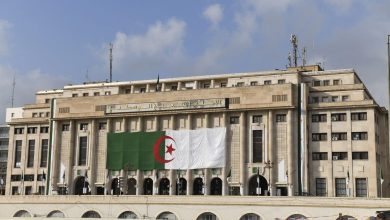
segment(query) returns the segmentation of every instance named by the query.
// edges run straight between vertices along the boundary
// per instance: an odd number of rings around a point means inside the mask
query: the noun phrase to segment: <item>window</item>
[[[239,116],[231,116],[230,119],[230,124],[239,124]]]
[[[93,92],[94,96],[100,96],[100,92],[94,92],[94,94]],[[130,93],[130,89],[127,89],[125,91],[126,94]],[[129,90],[129,92],[127,91]]]
[[[89,96],[89,93],[83,93],[83,97],[85,97]]]
[[[285,84],[286,80],[285,82],[285,79],[280,79],[279,81],[278,79],[278,84]]]
[[[326,196],[326,178],[316,178],[316,196]]]
[[[34,161],[35,145],[35,140],[29,140],[28,143],[28,154],[27,167],[33,167],[34,165]]]
[[[81,131],[85,131],[88,130],[88,123],[81,123],[80,125],[80,129]]]
[[[342,197],[346,196],[346,179],[344,178],[337,178],[335,179],[336,191],[336,197]]]
[[[50,99],[46,98],[48,99],[45,99],[45,102],[46,104],[50,103]]]
[[[38,194],[41,195],[45,195],[45,187],[43,186],[39,186],[38,189]]]
[[[208,83],[204,83],[203,86],[203,88],[210,88],[210,84]]]
[[[367,132],[352,132],[352,140],[366,140],[368,139],[368,135]]]
[[[329,102],[329,97],[327,96],[325,96],[321,98],[321,102],[326,102],[324,103]]]
[[[356,178],[356,197],[367,197],[367,179],[365,178]]]
[[[111,92],[109,91],[105,91],[105,93],[103,94],[107,95],[111,95]]]
[[[345,102],[345,101],[349,101],[349,96],[348,95],[344,95],[343,97],[342,95],[342,101]]]
[[[21,175],[11,175],[11,182],[14,182],[21,181],[22,178]]]
[[[332,152],[332,160],[347,160],[348,158],[348,153],[346,152]]]
[[[244,82],[237,82],[236,87],[243,87],[244,86]]]
[[[265,80],[264,83],[264,85],[270,85],[271,84],[271,80]]]
[[[312,136],[312,141],[327,141],[327,133],[313,133]]]
[[[252,133],[252,142],[253,146],[252,147],[252,151],[253,155],[252,156],[253,163],[261,163],[262,161],[263,152],[262,151],[262,130],[253,130]]]
[[[337,96],[332,96],[332,102],[338,102],[339,101],[339,97]]]
[[[276,114],[276,122],[286,122],[286,114]]]
[[[14,131],[15,134],[23,134],[24,132],[24,128],[15,128]]]
[[[40,133],[48,133],[49,129],[49,127],[48,127],[44,126],[46,127],[41,127],[40,129]]]
[[[339,85],[340,84],[340,80],[339,79],[335,79],[334,81],[333,79],[333,85]]]
[[[323,86],[329,86],[330,84],[330,80],[324,80],[323,82]]]
[[[367,113],[365,112],[359,112],[355,113],[351,113],[351,119],[352,121],[363,120],[367,120]]]
[[[352,159],[355,160],[367,160],[368,158],[368,152],[352,152]]]
[[[39,117],[38,116],[38,113],[32,113],[32,117],[35,118]]]
[[[16,168],[20,168],[21,166],[21,156],[22,144],[22,140],[16,140],[15,143],[15,149],[14,166]]]
[[[319,101],[319,97],[312,97],[312,103],[318,103]]]
[[[221,84],[220,82],[220,87],[223,88],[223,87],[227,87],[227,83],[226,82],[222,82]]]
[[[312,122],[326,122],[327,120],[327,115],[325,114],[313,114],[312,117]]]
[[[140,93],[145,93],[146,92],[146,88],[144,87],[142,88],[140,88]]]
[[[287,101],[287,95],[272,95],[272,102],[278,102]]]
[[[39,115],[39,117],[45,117],[45,113],[44,112],[40,112]]]
[[[177,85],[173,85],[172,87],[171,85],[171,90],[174,91],[175,91],[179,88],[178,87]]]
[[[338,132],[336,133],[332,133],[331,136],[332,134],[331,138],[332,136],[332,141],[334,141],[347,140],[347,133],[345,132]]]
[[[70,125],[68,124],[63,124],[62,127],[62,131],[69,131],[70,127]]]
[[[18,195],[19,194],[19,190],[18,186],[12,186],[12,195]]]
[[[36,134],[37,132],[37,127],[28,127],[27,129],[27,133],[30,134]]]
[[[346,113],[333,113],[335,114],[331,114],[331,120],[334,121],[346,121]]]
[[[328,153],[326,152],[313,152],[312,155],[312,160],[328,160]]]
[[[50,112],[46,112],[46,117],[50,117]]]
[[[41,148],[41,156],[40,167],[47,167],[47,163],[48,151],[48,139],[42,139]]]
[[[253,115],[252,119],[252,123],[262,123],[262,115]]]
[[[316,80],[313,82],[313,86],[320,86],[321,85],[321,81],[317,80]]]
[[[99,125],[99,130],[106,130],[107,124],[106,122],[100,122]]]
[[[86,165],[87,155],[87,137],[80,137],[79,140],[79,156],[78,165],[80,166],[84,166]]]
[[[257,81],[251,81],[250,84],[251,86],[255,86],[259,84],[258,83]]]
[[[25,189],[25,195],[32,195],[32,186],[26,186]]]
[[[72,97],[78,97],[78,95],[79,94],[76,93],[72,94]]]
[[[25,181],[31,181],[29,182],[34,181],[34,174],[26,174],[26,176],[25,174],[23,178],[24,180]]]

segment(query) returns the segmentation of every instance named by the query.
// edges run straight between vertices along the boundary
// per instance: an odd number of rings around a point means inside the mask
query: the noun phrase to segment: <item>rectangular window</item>
[[[316,178],[316,196],[326,196],[326,178]]]
[[[107,95],[111,95],[111,92],[109,91],[105,91],[105,93],[103,94]]]
[[[83,97],[85,97],[89,96],[89,93],[83,93]]]
[[[221,84],[220,82],[220,87],[222,88],[227,87],[227,83],[226,82],[222,82]]]
[[[21,179],[21,175],[11,175],[11,182],[14,182],[21,181],[22,177]]]
[[[317,80],[316,80],[313,82],[313,86],[320,86],[321,85],[321,81]]]
[[[271,80],[265,80],[264,83],[264,85],[270,85],[271,84]]]
[[[47,163],[48,151],[48,139],[42,139],[41,148],[41,156],[40,167],[47,167]]]
[[[29,140],[28,143],[28,154],[27,167],[32,167],[34,166],[34,162],[35,146],[35,140]]]
[[[27,133],[30,134],[36,134],[37,132],[37,127],[28,127],[27,129]]]
[[[337,96],[332,96],[332,102],[338,102],[339,101],[339,97]]]
[[[327,120],[327,115],[325,114],[313,114],[312,117],[312,122],[326,122]]]
[[[312,136],[312,141],[327,141],[327,133],[313,133]]]
[[[262,130],[253,130],[252,133],[252,141],[253,145],[252,148],[253,158],[252,156],[253,161],[251,162],[256,163],[261,163],[262,161],[263,154],[262,149]]]
[[[276,114],[276,122],[286,122],[286,114]]]
[[[203,88],[210,88],[210,84],[208,83],[204,83],[203,86]]]
[[[76,94],[72,94],[72,97],[78,97],[78,94],[74,93]]]
[[[251,86],[255,86],[259,84],[258,83],[257,81],[251,81],[250,84]]]
[[[100,122],[99,125],[99,130],[106,130],[107,126],[107,123],[105,122]]]
[[[48,98],[46,99],[45,100],[46,105],[47,104],[50,103],[50,99]]]
[[[94,92],[94,96],[100,96],[100,92]],[[130,89],[127,89],[125,90],[126,94],[130,93]],[[129,91],[128,91],[129,90]],[[128,92],[128,93],[127,92]]]
[[[68,124],[63,124],[62,127],[62,131],[69,131],[70,125]]]
[[[262,123],[262,115],[253,115],[252,119],[252,123]]]
[[[329,97],[327,96],[325,96],[321,98],[321,102],[327,103],[328,101],[329,103]]]
[[[176,91],[178,87],[176,86],[178,85],[174,85],[172,86],[171,87],[171,91]]]
[[[80,166],[84,166],[86,165],[87,155],[87,137],[80,137],[79,140],[79,156],[78,165]]]
[[[345,197],[346,195],[346,179],[344,178],[336,178],[335,181],[336,193],[336,197]]]
[[[22,140],[16,140],[15,143],[15,149],[14,166],[16,168],[20,168],[21,166],[21,158],[22,144]]]
[[[40,133],[48,133],[49,129],[49,127],[41,127],[40,129]]]
[[[85,131],[88,130],[88,123],[81,123],[80,125],[80,129],[81,131]]]
[[[347,160],[348,158],[348,153],[346,152],[332,152],[332,160]]]
[[[323,82],[323,86],[329,86],[330,84],[330,80],[324,80]]]
[[[244,82],[237,82],[236,87],[243,87],[244,86]]]
[[[335,79],[334,81],[333,79],[333,85],[339,85],[340,84],[340,80],[339,79]]]
[[[285,79],[280,79],[279,81],[278,79],[278,84],[285,84],[286,80],[285,82]]]
[[[69,113],[70,111],[70,107],[60,107],[59,109],[59,113]]]
[[[15,128],[14,131],[15,134],[23,134],[24,132],[24,128]]]
[[[12,195],[18,195],[19,194],[19,190],[18,186],[12,186]]]
[[[140,93],[145,93],[146,92],[146,88],[144,87],[142,88],[140,88]]]
[[[25,175],[24,176],[24,181],[34,181],[34,174],[27,174]]]
[[[367,113],[365,112],[359,112],[355,113],[351,113],[351,119],[352,121],[363,120],[367,120]]]
[[[367,132],[352,132],[352,140],[368,140],[368,136]]]
[[[45,187],[43,186],[39,186],[38,191],[39,195],[45,195]]]
[[[32,186],[26,186],[25,189],[25,195],[32,195]]]
[[[332,136],[332,141],[334,141],[347,140],[347,133],[345,132],[336,132],[331,134]]]
[[[312,155],[312,160],[328,160],[328,153],[326,152],[313,152]]]
[[[343,96],[342,95],[342,100],[343,102],[348,101],[349,101],[349,96],[347,95]]]
[[[239,116],[231,116],[230,119],[230,124],[239,124]]]
[[[334,121],[346,121],[346,113],[333,113],[335,114],[331,114],[331,120]]]
[[[355,160],[368,160],[368,152],[352,152],[352,159]]]
[[[356,197],[367,197],[367,179],[365,178],[356,178]]]
[[[319,101],[319,97],[312,97],[311,101],[312,99],[312,103],[318,103]]]
[[[37,118],[39,116],[38,113],[32,113],[32,117],[35,118]]]

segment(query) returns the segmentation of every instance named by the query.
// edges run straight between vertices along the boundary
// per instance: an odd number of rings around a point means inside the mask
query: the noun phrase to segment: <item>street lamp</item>
[[[270,175],[271,177],[270,173],[271,175],[271,169],[273,166],[273,161],[272,163],[269,159],[266,163],[265,161],[265,168],[268,168],[268,178],[269,182],[268,187],[268,192],[270,196],[271,194],[271,180]]]

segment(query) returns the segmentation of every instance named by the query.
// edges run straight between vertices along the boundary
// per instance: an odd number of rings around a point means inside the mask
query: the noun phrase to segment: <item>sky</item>
[[[189,1],[177,0],[151,1],[145,0],[27,0],[0,0],[0,87],[2,88],[0,98],[0,122],[3,121],[5,109],[11,106],[13,77],[16,83],[14,101],[14,107],[34,102],[35,91],[59,88],[69,84],[80,84],[87,81],[104,81],[109,79],[109,43],[113,42],[113,81],[124,81],[161,78],[184,76],[285,69],[288,62],[287,57],[291,50],[290,39],[291,34],[297,35],[300,50],[306,46],[308,64],[320,63],[326,70],[351,68],[355,69],[379,104],[387,107],[387,36],[390,32],[390,1],[386,0],[222,0],[218,1],[206,0]]]

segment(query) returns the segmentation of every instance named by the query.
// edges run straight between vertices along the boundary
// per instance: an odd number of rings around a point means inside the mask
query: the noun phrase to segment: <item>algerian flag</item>
[[[117,133],[108,133],[107,169],[112,170],[118,170],[123,169],[125,165],[132,169],[148,170],[157,169],[190,169],[213,168],[225,167],[225,150],[226,128],[206,128],[195,130],[172,130],[153,132]]]

